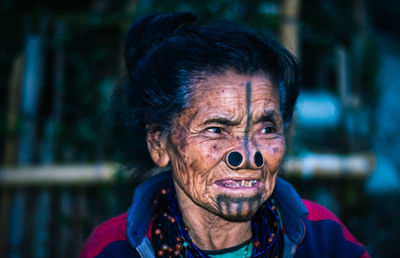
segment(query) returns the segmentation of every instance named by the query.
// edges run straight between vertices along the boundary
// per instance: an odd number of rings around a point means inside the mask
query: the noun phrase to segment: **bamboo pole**
[[[9,186],[19,186],[70,185],[87,185],[109,183],[113,181],[118,170],[118,165],[111,163],[98,165],[57,165],[27,166],[21,167],[0,169],[0,185]],[[339,177],[343,176],[356,177],[365,177],[375,170],[375,157],[373,153],[365,153],[344,155],[330,154],[320,154],[310,153],[301,157],[288,157],[282,165],[283,170],[286,175],[299,175],[317,177]],[[122,177],[128,178],[130,174],[122,174]]]
[[[48,189],[41,189],[38,194],[33,200],[35,201],[35,205],[33,215],[34,226],[32,244],[33,248],[32,249],[32,253],[33,257],[50,257],[50,240],[49,242],[50,237],[49,224],[51,217],[50,207],[51,197],[50,193]]]
[[[11,168],[6,168],[0,169],[0,185],[17,186],[26,186],[28,185],[33,186],[56,185],[77,185],[98,184],[111,182],[117,171],[117,165],[113,164],[105,164],[101,165],[66,165],[60,166],[54,165],[26,166]]]
[[[57,146],[56,137],[55,137],[59,132],[61,122],[63,106],[63,96],[62,94],[64,86],[65,60],[65,53],[64,44],[61,40],[65,33],[65,23],[61,20],[57,25],[55,37],[55,41],[60,43],[56,46],[54,74],[54,93],[53,112],[51,121],[53,129],[49,139],[49,153],[52,155],[47,158],[48,163],[53,163],[55,149],[54,146]],[[59,194],[59,201],[57,202],[57,206],[62,217],[61,223],[57,226],[56,236],[59,241],[57,241],[54,250],[55,256],[60,258],[67,257],[68,252],[68,248],[70,248],[70,241],[67,237],[73,233],[68,222],[73,215],[71,191],[64,187],[63,186]]]
[[[27,38],[25,54],[26,52],[26,58],[21,95],[21,111],[23,116],[22,123],[22,128],[18,151],[18,164],[28,164],[32,162],[34,157],[36,142],[37,119],[39,104],[40,92],[41,92],[43,76],[43,55],[42,37],[38,35],[31,35]]]
[[[68,187],[63,187],[60,192],[59,197],[58,196],[59,201],[57,204],[57,209],[58,207],[61,217],[61,223],[57,227],[57,239],[58,239],[55,243],[55,256],[61,258],[67,258],[69,253],[69,249],[71,245],[71,240],[70,235],[73,235],[73,231],[70,225],[70,221],[74,218],[73,206],[72,193],[66,188]]]
[[[6,140],[4,153],[3,160],[3,165],[8,166],[15,164],[16,158],[16,149],[17,142],[16,137],[17,125],[20,109],[20,96],[22,80],[24,68],[24,55],[21,54],[16,57],[13,62],[11,75],[9,87],[9,95],[8,99],[9,101],[8,105],[7,122],[7,131],[8,135]]]
[[[23,79],[21,91],[21,111],[22,115],[21,132],[19,142],[17,160],[18,165],[26,165],[32,163],[34,158],[36,142],[37,119],[40,93],[42,87],[43,73],[43,63],[44,59],[43,50],[43,36],[32,34],[27,37],[25,49],[25,63]],[[24,235],[26,232],[26,226],[24,222],[29,215],[26,211],[27,202],[25,189],[18,189],[13,197],[11,208],[10,237],[10,257],[17,258],[23,256],[22,252],[24,245]]]
[[[371,174],[375,170],[376,162],[376,156],[372,153],[364,153],[348,155],[322,154],[309,153],[299,158],[297,157],[288,157],[282,166],[284,174],[290,176],[301,176],[307,178],[335,178],[344,177],[365,178]]]
[[[3,165],[8,166],[14,165],[16,161],[17,137],[16,138],[18,120],[20,109],[20,95],[22,80],[22,76],[24,68],[24,55],[20,54],[14,60],[12,66],[9,86],[9,90],[7,118],[7,137],[5,145],[3,160]],[[5,248],[8,235],[8,225],[9,215],[8,211],[10,207],[10,196],[8,188],[4,188],[1,192],[0,230],[0,257],[6,257]]]
[[[283,0],[282,13],[283,18],[281,28],[281,41],[284,46],[295,56],[300,59],[299,35],[299,20],[298,18],[300,10],[301,0]]]
[[[1,190],[0,217],[0,257],[6,257],[6,244],[8,241],[8,231],[8,224],[9,216],[8,212],[10,203],[10,197],[9,190],[10,189],[6,188],[1,189]]]

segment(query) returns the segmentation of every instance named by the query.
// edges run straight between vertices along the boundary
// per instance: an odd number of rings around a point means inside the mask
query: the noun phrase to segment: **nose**
[[[226,154],[225,161],[228,166],[232,169],[240,169],[245,168],[254,169],[258,169],[263,167],[265,163],[265,161],[262,155],[258,150],[252,153],[251,152],[247,155],[246,155],[241,152],[237,150],[233,150]]]

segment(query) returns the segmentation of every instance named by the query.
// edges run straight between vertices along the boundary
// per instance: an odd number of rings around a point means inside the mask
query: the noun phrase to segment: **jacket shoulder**
[[[303,240],[296,250],[296,257],[369,257],[369,256],[365,249],[334,214],[324,207],[311,201],[303,200],[304,205],[308,211],[308,215],[303,218],[303,222],[305,227],[305,235]]]
[[[127,212],[119,215],[104,222],[96,227],[92,232],[86,241],[79,256],[81,258],[90,258],[98,256],[104,250],[109,246],[114,243],[120,241],[125,241],[128,245],[126,234],[126,230]]]
[[[341,221],[330,211],[324,207],[323,206],[311,201],[304,199],[302,199],[303,203],[308,211],[307,219],[312,221],[329,220],[333,221],[340,224],[340,225],[344,227]]]

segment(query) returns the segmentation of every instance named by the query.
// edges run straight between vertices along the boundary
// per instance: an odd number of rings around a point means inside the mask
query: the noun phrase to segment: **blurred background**
[[[222,19],[234,21],[271,33],[298,57],[303,69],[303,91],[299,99],[292,127],[288,133],[288,155],[282,167],[281,175],[289,180],[303,197],[316,201],[333,211],[368,250],[372,257],[400,257],[400,173],[400,100],[400,18],[400,1],[388,0],[214,0],[192,1],[162,0],[122,0],[42,1],[2,0],[0,7],[0,257],[76,257],[93,227],[103,221],[127,210],[135,187],[143,178],[143,171],[122,169],[120,165],[130,157],[117,139],[121,132],[118,127],[110,126],[107,110],[112,89],[125,75],[122,56],[124,38],[132,21],[145,14],[177,10],[195,12],[200,22]],[[136,144],[134,138],[127,144]]]

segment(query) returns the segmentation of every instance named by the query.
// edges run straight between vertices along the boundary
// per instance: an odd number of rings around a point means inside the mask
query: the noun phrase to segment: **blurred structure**
[[[107,109],[112,88],[124,77],[122,55],[124,36],[133,20],[147,13],[178,10],[195,12],[201,22],[216,19],[226,19],[249,25],[261,31],[274,34],[300,61],[303,67],[303,92],[300,96],[293,125],[288,134],[288,155],[280,173],[293,183],[303,197],[319,202],[335,212],[366,247],[373,257],[400,257],[397,241],[400,237],[400,208],[395,205],[400,199],[400,138],[397,133],[400,129],[399,74],[400,64],[399,23],[400,2],[385,0],[378,1],[364,0],[249,0],[216,0],[196,1],[160,0],[145,1],[135,0],[112,1],[108,0],[85,0],[74,4],[69,1],[19,1],[5,0],[0,5],[0,67],[0,86],[2,90],[0,97],[0,257],[70,257],[76,255],[90,231],[97,224],[127,209],[134,188],[143,178],[141,171],[130,173],[120,171],[115,163],[130,160],[123,146],[135,143],[135,139],[119,139],[121,128],[110,124]]]

